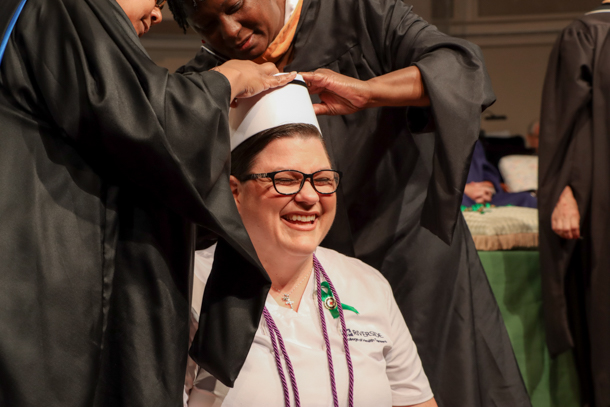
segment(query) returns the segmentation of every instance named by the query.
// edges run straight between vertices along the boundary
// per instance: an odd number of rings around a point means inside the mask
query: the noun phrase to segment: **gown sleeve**
[[[561,193],[566,186],[570,186],[577,202],[581,218],[581,236],[587,236],[590,224],[585,221],[589,216],[593,174],[592,161],[594,155],[592,135],[592,89],[595,42],[587,25],[580,21],[575,21],[561,33],[551,53],[543,91],[540,126],[539,185],[538,197],[540,238],[539,243],[544,313],[548,345],[551,355],[555,356],[573,347],[574,343],[568,315],[565,290],[566,277],[576,245],[574,241],[566,241],[552,231],[552,213]]]
[[[562,32],[550,56],[543,93],[541,118],[539,183],[540,189],[541,220],[549,218],[563,189],[567,186],[571,186],[580,209],[586,208],[591,191],[591,123],[588,111],[592,98],[593,65],[595,42],[587,26],[577,21]]]
[[[422,225],[430,230],[447,243],[451,241],[456,223],[474,145],[478,138],[481,112],[494,102],[495,98],[479,47],[465,40],[447,36],[412,12],[410,7],[401,1],[387,0],[376,1],[360,0],[361,13],[365,16],[368,33],[373,43],[382,72],[386,73],[414,65],[420,69],[426,89],[431,101],[431,111],[434,124],[435,149],[432,172],[422,218]]]
[[[129,32],[117,22],[119,18],[127,19],[114,1],[86,0],[49,0],[44,2],[31,1],[26,4],[13,37],[24,69],[28,71],[35,98],[43,102],[31,107],[35,117],[47,117],[46,122],[59,129],[58,134],[67,139],[99,170],[120,179],[125,179],[149,190],[167,205],[190,220],[200,224],[210,224],[210,213],[205,209],[226,195],[230,152],[228,122],[230,84],[224,76],[216,72],[173,74],[153,63],[140,45],[134,31]]]

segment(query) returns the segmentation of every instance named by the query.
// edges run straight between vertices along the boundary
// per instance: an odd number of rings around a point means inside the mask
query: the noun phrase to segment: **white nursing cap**
[[[231,151],[250,137],[262,131],[283,125],[295,123],[311,124],[320,129],[306,85],[301,75],[297,75],[293,81],[283,87],[271,89],[250,98],[238,99],[237,107],[229,109],[229,117],[231,144]]]

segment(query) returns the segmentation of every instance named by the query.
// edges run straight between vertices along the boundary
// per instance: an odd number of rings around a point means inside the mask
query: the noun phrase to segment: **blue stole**
[[[0,64],[1,64],[3,57],[8,41],[16,23],[21,12],[27,0],[21,0],[17,7],[11,19],[8,24],[5,32],[0,43]]]

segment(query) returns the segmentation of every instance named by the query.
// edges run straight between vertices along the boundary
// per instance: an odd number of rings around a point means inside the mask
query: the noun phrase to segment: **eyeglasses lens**
[[[283,194],[294,194],[299,191],[304,176],[301,173],[293,171],[281,171],[276,174],[274,178],[274,184],[277,191]],[[339,181],[339,174],[333,171],[320,171],[313,174],[313,186],[316,191],[322,194],[333,194],[337,189]]]

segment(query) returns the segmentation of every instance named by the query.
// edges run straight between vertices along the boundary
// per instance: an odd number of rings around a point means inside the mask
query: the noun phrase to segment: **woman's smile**
[[[313,213],[291,213],[286,215],[282,215],[281,218],[287,226],[296,230],[300,230],[307,231],[315,229],[316,225],[317,218],[319,217],[319,214]]]

